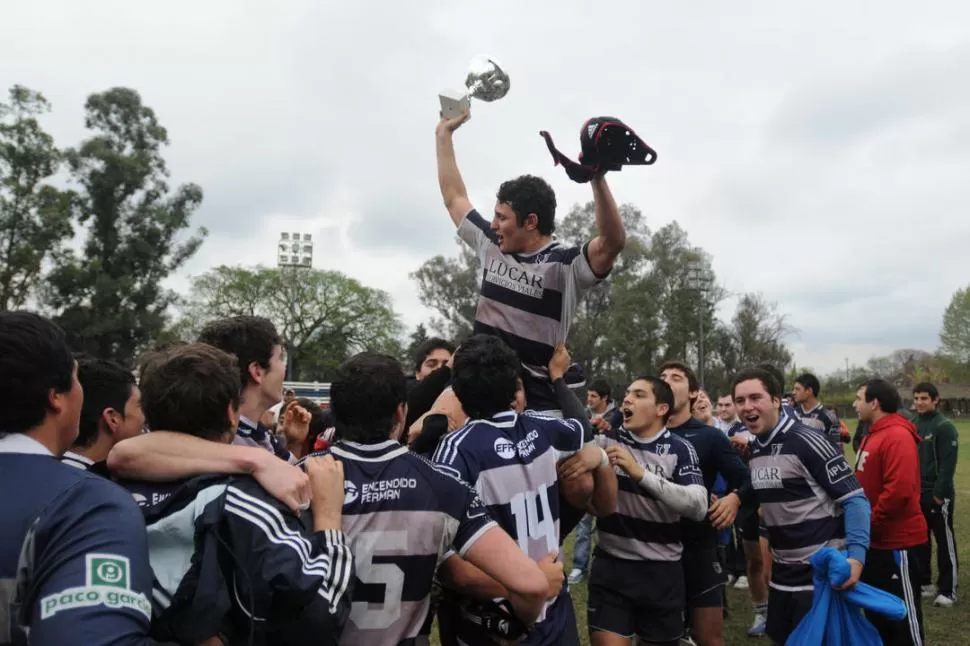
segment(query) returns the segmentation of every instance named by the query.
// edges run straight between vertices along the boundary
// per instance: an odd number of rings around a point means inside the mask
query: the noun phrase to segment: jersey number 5
[[[546,539],[547,547],[550,552],[558,549],[558,534],[552,514],[548,496],[548,490],[546,485],[542,483],[536,491],[517,493],[510,500],[511,511],[515,521],[517,540],[522,551],[532,556],[529,551],[530,540]],[[540,520],[540,509],[542,519]]]
[[[401,617],[402,594],[405,581],[405,572],[393,563],[373,563],[374,552],[393,551],[401,555],[407,548],[407,531],[389,531],[379,532],[373,531],[359,533],[354,542],[354,552],[357,578],[364,584],[384,587],[383,601],[379,607],[367,601],[353,602],[350,619],[360,630],[386,630]]]

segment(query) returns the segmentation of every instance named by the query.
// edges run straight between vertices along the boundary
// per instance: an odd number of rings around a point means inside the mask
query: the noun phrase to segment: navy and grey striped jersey
[[[843,457],[820,433],[783,414],[776,427],[765,440],[758,438],[751,444],[750,468],[752,485],[763,513],[773,557],[771,587],[787,591],[812,589],[812,570],[809,559],[820,549],[827,546],[843,548],[845,532],[841,504],[848,497],[861,494],[862,490],[852,470]]]
[[[261,423],[255,423],[241,415],[234,439],[233,444],[245,446],[252,446],[262,448],[291,463],[295,463],[296,459],[280,439]]]
[[[11,434],[0,437],[0,491],[6,492],[0,499],[0,643],[63,644],[116,644],[120,646],[148,646],[152,607],[149,599],[153,586],[144,523],[138,508],[121,488],[104,478],[59,462],[44,446],[24,434]]]
[[[547,367],[557,345],[566,340],[574,314],[583,296],[603,278],[595,275],[588,261],[586,247],[566,247],[556,241],[530,254],[504,254],[499,247],[489,222],[473,209],[462,221],[457,231],[462,240],[476,251],[483,268],[483,279],[474,324],[474,332],[498,336],[516,351],[526,371],[525,389],[530,408],[541,410],[559,410],[559,403],[549,379]]]
[[[578,452],[584,445],[583,428],[579,420],[550,418],[528,412],[518,415],[513,411],[505,411],[488,420],[474,420],[442,439],[433,458],[438,468],[454,475],[475,488],[492,516],[518,543],[521,549],[532,559],[538,561],[559,548],[560,501],[557,468],[557,462]],[[546,606],[526,644],[553,643],[563,631],[567,615],[563,603],[571,603],[565,588],[563,594]],[[474,632],[474,623],[464,627]]]
[[[681,516],[654,498],[620,468],[615,467],[618,478],[617,513],[597,520],[597,549],[619,559],[654,561],[679,561],[683,550],[681,539]],[[664,429],[660,434],[647,440],[637,437],[623,427],[604,433],[606,446],[621,445],[628,449],[637,463],[647,470],[677,485],[704,485],[697,455],[691,444]]]
[[[161,641],[197,643],[220,632],[232,643],[307,645],[336,644],[350,610],[355,560],[342,530],[312,531],[312,520],[302,519],[266,492],[252,476],[232,477],[217,475],[189,479],[159,505],[144,509],[151,566],[154,574],[152,636]]]
[[[812,409],[805,411],[799,404],[794,407],[795,415],[804,425],[814,429],[826,436],[839,452],[842,452],[841,432],[838,417],[833,411],[824,407],[821,403],[817,403]]]
[[[343,464],[345,480],[345,496],[342,525],[355,557],[357,576],[350,616],[339,644],[349,646],[394,646],[404,641],[417,638],[427,644],[425,621],[428,614],[433,580],[437,567],[450,550],[462,555],[489,529],[495,526],[476,492],[467,485],[438,470],[426,459],[409,451],[397,441],[389,441],[371,446],[341,440],[327,451],[313,455],[331,454]]]

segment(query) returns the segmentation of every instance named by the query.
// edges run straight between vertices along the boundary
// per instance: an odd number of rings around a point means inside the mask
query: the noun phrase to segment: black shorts
[[[756,509],[746,512],[739,520],[742,539],[744,541],[753,542],[757,543],[760,538],[760,517]]]
[[[682,563],[687,609],[699,608],[722,607],[723,603],[723,589],[727,582],[727,575],[720,561],[715,547],[706,547],[689,549],[685,546],[682,557]]]
[[[590,632],[603,631],[630,638],[635,635],[645,641],[655,643],[675,642],[683,635],[685,598],[682,566],[679,562],[637,561],[614,558],[598,550],[592,563],[588,583],[588,625]]]
[[[782,591],[771,587],[769,591],[766,632],[769,638],[776,644],[784,644],[790,635],[812,607],[813,597],[813,591]]]

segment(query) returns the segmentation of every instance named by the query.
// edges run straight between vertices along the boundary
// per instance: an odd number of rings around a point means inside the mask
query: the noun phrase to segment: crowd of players
[[[593,645],[697,643],[702,646],[723,644],[726,567],[718,537],[738,527],[756,616],[751,632],[781,645],[812,605],[811,556],[824,547],[843,549],[852,572],[839,589],[864,581],[900,596],[909,611],[901,622],[871,615],[886,644],[923,644],[920,586],[929,574],[928,523],[939,543],[939,606],[956,602],[956,561],[951,529],[957,434],[935,408],[939,396],[930,384],[916,387],[919,428],[900,414],[897,389],[877,378],[860,385],[855,407],[867,427],[854,469],[844,459],[837,420],[817,402],[819,383],[805,376],[795,383],[796,407],[785,404],[784,379],[773,365],[739,371],[718,407],[727,428],[714,428],[710,402],[689,365],[675,360],[631,381],[611,410],[608,389],[591,383],[585,407],[575,393],[585,385],[564,344],[573,314],[587,291],[606,278],[625,244],[624,228],[603,172],[591,176],[598,234],[582,247],[565,247],[553,238],[555,197],[548,183],[528,175],[501,184],[491,222],[472,208],[456,165],[452,135],[468,116],[440,121],[436,133],[439,185],[458,235],[478,253],[484,274],[473,334],[457,347],[434,340],[418,352],[413,381],[393,357],[364,352],[341,364],[331,382],[331,411],[297,399],[270,413],[282,396],[286,361],[282,340],[271,322],[254,316],[212,320],[194,342],[157,348],[140,358],[136,372],[96,357],[74,357],[62,330],[39,314],[0,312],[0,480],[7,495],[0,502],[0,644],[342,644],[418,646],[427,643],[435,621],[442,645],[579,645],[580,638],[562,555],[563,541],[578,526],[575,583],[583,576],[582,554],[595,537],[585,612]]]

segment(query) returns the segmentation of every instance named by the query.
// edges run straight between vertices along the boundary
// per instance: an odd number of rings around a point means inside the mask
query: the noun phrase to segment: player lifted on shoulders
[[[597,546],[589,581],[588,621],[593,646],[626,646],[634,637],[648,644],[676,644],[683,633],[686,601],[684,575],[682,564],[681,516],[700,522],[707,515],[708,499],[696,453],[692,445],[666,429],[665,425],[674,405],[674,396],[669,385],[655,377],[640,377],[630,385],[622,403],[623,427],[605,432],[606,451],[619,476],[616,513],[600,519],[597,526]]]
[[[476,251],[485,272],[474,324],[474,332],[499,336],[517,353],[525,370],[525,388],[530,407],[536,410],[558,410],[557,400],[548,376],[547,366],[557,345],[566,341],[574,313],[587,291],[609,274],[617,257],[625,246],[626,234],[617,206],[603,174],[599,174],[591,180],[598,236],[580,247],[568,247],[554,240],[556,199],[552,187],[541,178],[526,175],[504,182],[499,188],[494,212],[489,220],[473,208],[455,158],[452,133],[468,119],[467,114],[451,119],[442,119],[436,128],[438,179],[444,202],[462,240]]]
[[[616,508],[616,477],[604,451],[592,443],[584,444],[582,424],[573,419],[562,420],[529,413],[519,415],[509,408],[515,393],[519,362],[514,352],[497,337],[477,334],[465,342],[454,355],[453,389],[471,421],[441,441],[433,462],[475,487],[493,517],[545,571],[549,579],[548,602],[536,624],[522,644],[569,646],[580,644],[569,590],[563,589],[563,563],[558,562],[560,509],[558,464],[561,459],[576,455],[562,470],[563,481],[593,471],[594,489],[588,511],[599,516],[612,514]],[[451,556],[438,572],[444,586],[454,592],[461,591],[466,598],[487,600],[507,596],[502,586],[457,556]],[[475,607],[455,601],[454,594],[446,597],[438,618],[450,623],[462,643],[473,646],[497,643],[481,629],[482,617]]]
[[[542,608],[547,587],[545,575],[492,520],[474,489],[434,468],[431,463],[399,443],[405,424],[407,387],[401,365],[392,357],[364,352],[348,360],[339,368],[331,389],[331,403],[337,422],[338,440],[328,451],[343,464],[345,479],[343,527],[355,554],[357,578],[350,616],[340,641],[341,645],[380,646],[427,642],[428,616],[433,576],[446,550],[451,549],[495,578],[504,588],[518,617],[525,623],[533,622]]]

